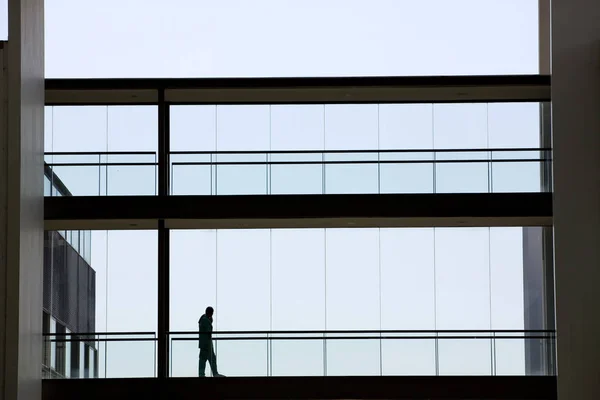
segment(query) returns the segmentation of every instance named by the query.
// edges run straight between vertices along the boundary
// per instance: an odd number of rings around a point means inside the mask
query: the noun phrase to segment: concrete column
[[[596,0],[552,0],[552,113],[554,156],[554,202],[555,258],[558,377],[558,400],[600,400],[600,281],[600,2]]]
[[[8,44],[3,46],[3,70],[1,75],[0,138],[0,399],[41,399],[42,305],[43,228],[43,107],[44,95],[43,0],[9,0],[9,29]]]

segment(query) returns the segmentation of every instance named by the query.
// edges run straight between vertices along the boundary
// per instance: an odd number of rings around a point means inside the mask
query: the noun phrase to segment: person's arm
[[[207,318],[201,318],[199,322],[199,347],[208,347],[211,342],[211,336],[212,326],[210,322]]]

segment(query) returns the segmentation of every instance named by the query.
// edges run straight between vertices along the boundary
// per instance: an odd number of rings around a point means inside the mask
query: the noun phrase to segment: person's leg
[[[205,377],[205,372],[206,362],[209,357],[208,355],[210,354],[209,351],[205,350],[206,349],[201,349],[199,355],[198,376],[201,377]]]
[[[216,359],[216,355],[214,351],[211,347],[209,355],[210,354],[209,362],[213,376],[215,376],[215,377],[220,375],[218,372]]]

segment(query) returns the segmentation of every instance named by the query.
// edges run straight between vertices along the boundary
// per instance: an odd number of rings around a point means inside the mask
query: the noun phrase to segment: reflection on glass
[[[57,347],[56,336],[50,336],[51,343],[50,348],[50,367],[54,370],[56,370],[57,366]],[[57,326],[56,320],[52,316],[50,319],[50,333],[55,335]]]
[[[95,350],[91,347],[89,347],[88,350],[89,370],[89,376],[90,378],[94,378],[96,377],[95,358],[96,353]]]
[[[71,337],[70,333],[72,332],[67,328],[66,327],[65,332],[66,333],[65,338],[66,342],[64,343],[65,347],[65,377],[70,379],[71,375],[71,364],[72,350],[73,342],[70,341]]]
[[[58,177],[66,189],[74,196],[96,196],[100,195],[99,184],[100,168],[96,165],[92,165],[90,166],[79,166],[75,167],[71,166],[55,166],[51,168],[57,178]],[[53,185],[57,185],[56,181]]]
[[[80,341],[78,345],[79,351],[78,349],[79,357],[79,377],[82,378],[88,378],[86,365],[85,361],[86,349],[85,342],[81,341]]]

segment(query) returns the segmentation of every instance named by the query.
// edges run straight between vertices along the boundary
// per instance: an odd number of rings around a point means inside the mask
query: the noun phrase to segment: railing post
[[[169,322],[169,261],[170,233],[165,224],[164,219],[159,219],[158,224],[158,315],[157,366],[157,376],[160,378],[166,378],[169,374],[169,348],[168,344]],[[165,101],[164,94],[164,89],[159,89],[158,114],[158,195],[165,198],[169,193],[169,152],[170,148],[169,133],[169,108]]]

